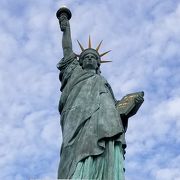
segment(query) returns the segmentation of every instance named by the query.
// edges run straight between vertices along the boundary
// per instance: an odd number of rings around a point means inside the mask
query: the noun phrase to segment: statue
[[[58,10],[56,15],[59,21],[61,31],[63,32],[62,43],[64,58],[56,65],[60,72],[59,78],[61,82],[61,97],[59,103],[59,110],[61,117],[60,121],[63,139],[60,155],[61,157],[58,172],[58,179],[87,179],[120,180],[124,179],[124,156],[126,145],[125,138],[125,134],[128,122],[128,118],[136,113],[143,101],[143,92],[135,93],[125,96],[122,100],[118,101],[115,98],[111,87],[105,78],[101,74],[100,67],[102,63],[111,62],[101,60],[102,56],[108,53],[108,51],[101,54],[98,51],[101,45],[102,41],[100,43],[95,49],[91,47],[91,40],[89,36],[89,45],[86,49],[78,42],[82,51],[80,55],[75,54],[72,49],[71,34],[69,21],[72,15],[70,10],[64,6]]]

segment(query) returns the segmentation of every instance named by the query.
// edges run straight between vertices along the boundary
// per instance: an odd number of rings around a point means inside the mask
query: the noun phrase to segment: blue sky
[[[112,60],[112,63],[101,65],[102,73],[111,85],[117,99],[121,99],[126,94],[143,90],[145,94],[145,102],[137,114],[129,120],[129,126],[126,136],[128,146],[125,163],[127,180],[180,180],[180,174],[180,72],[180,1],[176,0],[105,0],[92,1],[68,0],[59,1],[55,0],[35,1],[31,0],[27,1],[19,0],[15,1],[9,0],[0,0],[0,105],[0,179],[7,180],[24,180],[32,178],[55,179],[59,161],[59,151],[62,140],[59,122],[58,103],[60,95],[60,84],[58,80],[58,72],[56,65],[62,57],[61,38],[62,34],[55,16],[57,9],[62,5],[68,6],[72,11],[71,28],[72,32],[73,48],[76,53],[81,52],[76,42],[77,38],[86,48],[89,34],[92,38],[92,43],[94,47],[103,39],[102,52],[111,49],[111,53],[104,57],[104,60]]]

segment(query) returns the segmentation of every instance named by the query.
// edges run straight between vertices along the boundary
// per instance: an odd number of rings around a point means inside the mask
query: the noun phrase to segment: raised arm
[[[59,23],[61,31],[63,32],[62,43],[63,52],[64,58],[66,58],[70,55],[71,55],[73,51],[72,50],[72,46],[71,33],[69,20],[70,18],[69,19],[69,14],[66,12],[62,12],[58,14],[57,15],[58,20],[59,18]]]

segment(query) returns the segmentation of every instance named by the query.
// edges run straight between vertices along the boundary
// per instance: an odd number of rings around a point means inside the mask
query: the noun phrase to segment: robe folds
[[[58,63],[57,67],[60,71],[61,91],[61,97],[59,103],[59,111],[61,115],[60,123],[61,125],[63,142],[62,143],[60,155],[60,162],[58,172],[58,179],[67,179],[72,177],[74,173],[78,163],[89,157],[93,157],[100,156],[104,153],[106,147],[107,141],[119,142],[124,149],[126,145],[124,135],[124,128],[119,114],[115,106],[116,101],[113,94],[111,87],[103,76],[82,69],[82,67],[80,66],[75,54],[72,53],[68,58],[64,58]]]

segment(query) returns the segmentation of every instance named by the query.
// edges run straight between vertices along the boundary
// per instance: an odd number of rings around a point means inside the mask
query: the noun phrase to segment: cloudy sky
[[[60,95],[60,83],[58,79],[58,72],[56,65],[62,57],[61,39],[62,35],[55,14],[61,5],[67,5],[71,10],[73,15],[71,21],[73,48],[76,53],[81,52],[76,42],[77,38],[86,48],[89,34],[91,35],[94,48],[103,38],[103,45],[100,51],[113,50],[103,59],[114,61],[111,63],[102,65],[102,73],[110,83],[117,99],[121,99],[126,94],[143,90],[145,94],[145,102],[137,114],[129,120],[129,126],[126,136],[128,144],[125,163],[126,169],[126,180],[180,180],[180,63],[180,0],[174,0],[83,0],[47,0],[39,1],[27,0],[0,0],[0,7],[0,179],[7,180],[24,180],[32,178],[56,179],[59,160],[59,151],[62,140],[61,131],[59,123],[58,103]]]

